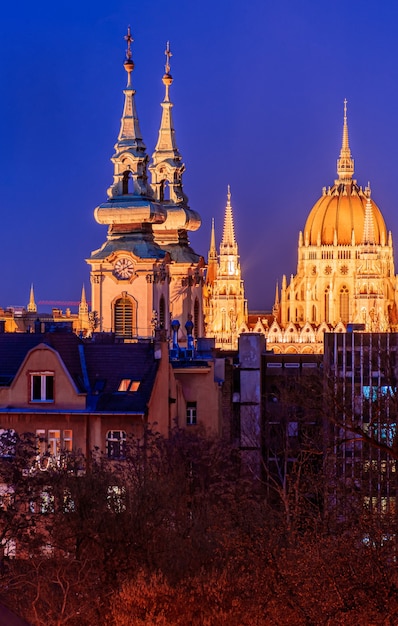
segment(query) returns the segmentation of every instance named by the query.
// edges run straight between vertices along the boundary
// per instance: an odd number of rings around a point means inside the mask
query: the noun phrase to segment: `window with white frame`
[[[36,433],[38,460],[42,469],[47,469],[51,459],[59,460],[62,451],[71,452],[73,448],[73,433],[72,429],[66,429],[62,430],[58,429],[51,429],[47,431],[44,429],[37,429]]]
[[[117,459],[125,457],[126,445],[126,432],[122,430],[113,430],[107,432],[106,441],[106,449],[108,458],[113,459]]]
[[[197,423],[197,403],[195,402],[187,402],[186,409],[186,421],[187,425],[196,425]]]
[[[54,372],[33,372],[30,376],[30,380],[31,384],[30,389],[30,398],[32,402],[54,402]]]

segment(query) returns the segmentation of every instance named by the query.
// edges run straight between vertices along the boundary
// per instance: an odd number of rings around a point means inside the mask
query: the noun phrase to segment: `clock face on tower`
[[[132,260],[127,258],[120,258],[115,262],[114,267],[114,272],[115,276],[119,279],[125,280],[130,278],[133,274],[134,270],[134,265]]]

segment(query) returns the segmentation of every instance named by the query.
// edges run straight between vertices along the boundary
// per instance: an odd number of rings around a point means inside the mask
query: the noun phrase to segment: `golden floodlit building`
[[[272,319],[258,320],[256,332],[263,331],[267,338],[267,347],[277,352],[319,353],[323,351],[323,332],[344,332],[351,323],[366,331],[379,332],[397,330],[397,280],[394,269],[392,234],[388,231],[381,211],[371,196],[370,184],[363,188],[354,178],[354,163],[349,144],[347,116],[347,104],[345,100],[342,145],[337,164],[337,178],[332,186],[323,188],[321,196],[309,213],[303,231],[299,233],[297,274],[291,276],[289,282],[283,275],[281,289],[277,289]]]

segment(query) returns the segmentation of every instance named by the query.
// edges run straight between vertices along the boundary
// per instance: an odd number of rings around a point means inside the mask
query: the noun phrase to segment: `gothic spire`
[[[30,296],[29,303],[27,307],[27,311],[31,313],[36,313],[37,311],[37,306],[35,302],[34,293],[33,284],[31,284],[30,292]]]
[[[230,185],[228,185],[227,198],[227,203],[225,213],[224,223],[223,236],[221,245],[225,247],[228,246],[236,246],[236,242],[235,238],[233,218],[231,202],[231,196]]]
[[[342,146],[340,152],[340,156],[337,162],[337,172],[339,180],[343,181],[347,180],[351,180],[354,172],[354,161],[351,155],[349,144],[348,132],[347,113],[347,101],[345,98],[344,103],[344,118],[343,125]]]
[[[86,313],[88,312],[88,306],[86,298],[85,289],[84,283],[82,287],[81,297],[79,305],[79,314]]]
[[[374,223],[372,206],[370,198],[371,192],[370,187],[370,183],[368,183],[367,192],[367,199],[365,209],[364,229],[363,236],[363,244],[374,244],[375,242]]]
[[[209,260],[212,259],[217,259],[217,253],[215,237],[215,223],[214,218],[212,218],[211,233],[210,243],[210,247],[208,256]]]
[[[211,234],[210,243],[210,248],[208,254],[208,264],[206,278],[206,283],[209,285],[213,285],[214,281],[217,277],[218,259],[215,236],[215,225],[214,218],[212,218]]]

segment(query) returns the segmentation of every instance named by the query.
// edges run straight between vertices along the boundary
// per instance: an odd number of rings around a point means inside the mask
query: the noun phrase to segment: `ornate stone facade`
[[[277,289],[272,318],[258,319],[253,331],[264,332],[267,338],[267,347],[277,352],[323,352],[323,334],[328,331],[341,332],[346,330],[348,324],[359,324],[358,328],[374,332],[397,330],[397,280],[394,269],[392,235],[387,230],[381,211],[371,197],[370,183],[363,189],[354,178],[354,164],[349,145],[346,101],[345,101],[342,145],[337,165],[337,177],[333,186],[322,189],[322,195],[310,212],[305,224],[304,231],[299,233],[297,274],[291,276],[289,282],[283,275],[281,289]]]

